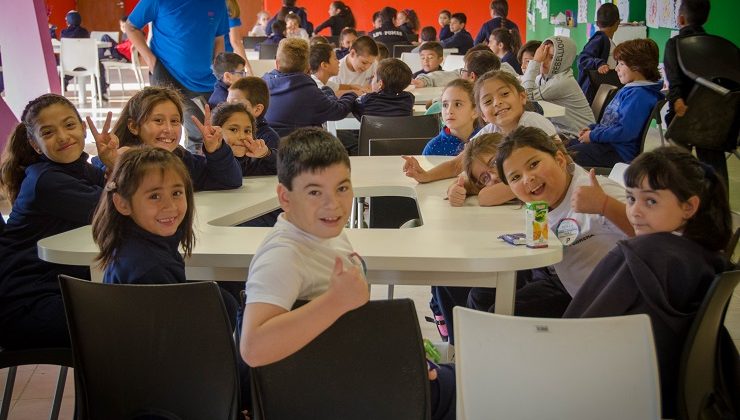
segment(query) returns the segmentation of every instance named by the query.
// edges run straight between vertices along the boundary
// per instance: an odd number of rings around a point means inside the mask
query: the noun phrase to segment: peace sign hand
[[[222,138],[222,130],[220,126],[211,126],[211,114],[209,105],[207,103],[204,110],[205,124],[201,123],[194,115],[190,117],[203,136],[203,144],[206,152],[213,153],[221,146]]]
[[[112,118],[112,112],[108,112],[102,129],[99,133],[92,120],[89,116],[85,118],[94,138],[98,153],[98,156],[106,167],[112,169],[115,165],[119,154],[117,152],[119,145],[119,140],[117,136],[109,131],[110,129]]]
[[[270,154],[270,150],[262,139],[253,139],[250,137],[245,140],[246,151],[245,156],[252,158],[262,158],[266,157]]]

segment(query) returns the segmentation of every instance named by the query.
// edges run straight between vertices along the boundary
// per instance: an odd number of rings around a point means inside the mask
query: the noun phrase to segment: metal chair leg
[[[61,366],[56,388],[53,400],[49,420],[57,420],[59,415],[60,409],[61,404],[67,377],[68,367],[64,366]]]
[[[15,379],[16,377],[17,367],[14,366],[9,368],[4,391],[3,396],[2,404],[0,407],[0,420],[7,420],[14,386]]]

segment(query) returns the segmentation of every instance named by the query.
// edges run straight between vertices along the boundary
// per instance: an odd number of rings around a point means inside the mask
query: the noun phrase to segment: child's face
[[[454,18],[453,17],[450,21],[450,30],[454,33],[458,32],[464,28],[464,24],[459,21],[458,19]]]
[[[178,146],[182,131],[182,122],[177,107],[170,100],[160,102],[154,106],[144,122],[137,128],[134,122],[129,122],[128,126],[130,131],[135,135],[139,137],[143,144],[167,150],[171,152],[175,150]]]
[[[223,80],[226,85],[229,86],[238,80],[247,76],[244,65],[240,65],[233,71],[225,72],[223,76]]]
[[[628,220],[633,227],[637,236],[651,233],[680,231],[688,219],[692,217],[698,208],[699,199],[695,196],[682,203],[671,190],[665,189],[653,190],[650,186],[648,180],[644,177],[639,188],[627,188],[627,194],[626,208]]]
[[[137,225],[148,232],[159,236],[168,237],[174,235],[184,218],[187,210],[187,199],[184,181],[175,170],[169,169],[151,168],[146,173],[136,191],[131,198],[130,203],[123,200],[116,203],[116,207],[119,212],[132,218]]]
[[[377,29],[381,27],[382,25],[382,19],[379,17],[378,17],[374,20],[373,25],[374,23],[374,28]]]
[[[258,24],[262,26],[266,26],[266,25],[269,20],[269,15],[265,14],[259,14],[258,17]]]
[[[447,14],[443,13],[440,13],[438,17],[438,22],[441,27],[445,27],[444,26],[449,24],[450,22],[450,18]]]
[[[298,29],[300,25],[298,20],[292,19],[287,19],[285,20],[286,24],[286,29],[289,31],[294,31]]]
[[[338,14],[339,13],[339,9],[335,8],[332,3],[329,7],[328,13],[330,16],[334,16]]]
[[[246,97],[242,91],[238,89],[229,89],[227,97],[227,103],[239,103],[244,105],[247,110],[256,118],[260,115],[255,114],[256,109]]]
[[[522,55],[522,59],[521,68],[523,73],[526,72],[529,62],[533,59],[534,55],[533,53],[528,52],[524,52]]]
[[[347,222],[351,210],[353,194],[349,168],[344,163],[338,163],[316,172],[307,171],[300,174],[293,179],[293,189],[289,190],[281,184],[278,185],[278,198],[288,220],[302,230],[317,237],[326,239],[338,236]]]
[[[344,48],[349,49],[356,40],[358,37],[353,34],[350,33],[343,36],[341,42],[341,47]]]
[[[480,110],[485,121],[497,125],[505,134],[517,127],[526,103],[526,96],[525,92],[518,92],[515,87],[508,84],[498,79],[490,79],[485,81],[481,87],[480,94]]]
[[[36,125],[33,137],[32,146],[38,153],[42,153],[51,160],[58,163],[71,163],[80,158],[84,148],[86,126],[77,116],[73,109],[63,104],[53,104],[40,111],[36,120]]]
[[[253,128],[249,116],[241,112],[235,112],[222,124],[223,140],[230,146],[242,146],[247,140],[253,140]]]
[[[330,55],[330,59],[327,66],[326,70],[330,77],[331,76],[335,76],[339,74],[339,61],[336,56],[336,54],[334,50],[332,50]]]
[[[616,70],[619,79],[622,84],[626,84],[634,81],[645,80],[645,78],[640,72],[630,69],[628,65],[623,61],[619,60],[616,66]]]
[[[451,87],[444,90],[442,97],[442,117],[445,125],[455,134],[459,130],[473,127],[477,118],[477,112],[473,102],[471,100],[469,95],[465,90],[458,87]]]
[[[492,34],[489,38],[488,43],[489,48],[493,53],[497,55],[497,56],[503,52],[502,50],[503,44],[496,41],[496,39]]]
[[[471,164],[471,173],[472,177],[471,181],[479,188],[482,188],[496,184],[500,182],[496,169],[495,156],[494,154],[490,154],[484,153],[474,159]]]
[[[420,58],[423,70],[427,72],[434,71],[438,70],[443,60],[443,57],[440,57],[435,51],[429,50],[424,50],[420,52]]]
[[[355,72],[363,72],[369,69],[376,60],[377,57],[368,55],[358,55],[354,49],[350,51],[347,57],[351,66]]]
[[[396,17],[396,25],[399,26],[407,22],[407,15],[402,11],[398,11]]]
[[[557,207],[563,199],[567,191],[569,181],[566,170],[567,160],[560,150],[553,156],[545,152],[529,147],[522,147],[514,150],[511,154],[503,163],[504,173],[514,194],[523,202],[544,201],[551,207]]]

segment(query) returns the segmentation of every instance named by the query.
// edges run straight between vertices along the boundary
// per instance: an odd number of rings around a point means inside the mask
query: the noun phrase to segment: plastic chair
[[[641,133],[639,149],[639,153],[644,153],[645,144],[650,127],[652,122],[655,121],[659,131],[661,143],[662,146],[664,142],[662,126],[662,120],[660,112],[665,105],[667,101],[666,99],[660,99],[654,106],[649,117],[645,123],[642,129]]]
[[[60,46],[60,73],[62,86],[64,86],[64,76],[83,77],[91,76],[93,103],[102,105],[102,96],[98,55],[96,40],[88,38],[80,39],[62,38]],[[81,97],[84,101],[84,92]]]
[[[0,369],[9,368],[8,372],[1,406],[0,407],[0,420],[7,420],[18,366],[42,364],[56,365],[60,365],[60,371],[49,417],[50,420],[55,420],[58,418],[67,376],[68,368],[73,366],[72,362],[73,358],[71,349],[67,348],[44,348],[40,349],[11,350],[0,349]]]
[[[213,282],[155,285],[115,285],[95,283],[60,275],[60,285],[71,336],[80,401],[78,408],[83,418],[128,419],[155,413],[173,418],[214,419],[237,419],[239,406],[239,380],[237,374],[237,356],[229,320],[217,285]]]
[[[589,103],[592,103],[599,89],[602,84],[608,84],[620,88],[624,86],[620,81],[616,72],[614,69],[610,69],[607,73],[603,74],[600,73],[596,70],[587,70],[587,76],[589,80],[589,87],[585,95]]]
[[[258,60],[275,60],[278,46],[278,44],[260,44],[259,49]]]
[[[305,347],[282,361],[251,369],[254,418],[274,420],[298,418],[372,420],[409,420],[430,418],[430,395],[427,369],[419,326],[413,302],[409,299],[373,301],[340,317],[335,323]]]
[[[253,76],[260,77],[276,68],[276,63],[274,58],[270,60],[250,60],[250,64],[254,73]]]
[[[420,71],[422,69],[420,57],[418,53],[402,52],[400,55],[400,59],[407,64],[413,73]]]
[[[91,31],[90,34],[90,38],[95,40],[97,41],[101,41],[103,36],[107,35],[116,42],[119,42],[119,32],[117,31]]]
[[[739,376],[737,351],[723,323],[729,301],[740,280],[740,271],[731,271],[718,275],[710,287],[698,311],[695,319],[690,329],[682,355],[679,377],[678,402],[678,420],[686,420],[716,418],[736,418],[740,414],[737,381],[734,389],[728,389],[727,382],[734,377],[735,382]],[[723,408],[727,410],[720,416]]]
[[[369,152],[370,156],[390,156],[413,155],[420,155],[426,145],[431,139],[423,136],[418,138],[392,138],[370,139],[369,144]]]
[[[599,123],[603,115],[604,110],[614,97],[618,90],[617,86],[605,83],[600,85],[597,91],[591,104],[591,108],[595,117],[595,121]]]
[[[584,319],[558,319],[504,316],[455,306],[457,416],[458,420],[492,418],[512,420],[525,419],[659,419],[661,407],[657,362],[650,318],[645,314],[616,317]]]
[[[411,53],[414,48],[417,46],[413,45],[409,45],[397,44],[393,46],[392,55],[393,58],[401,58],[401,54],[405,52],[410,53]]]
[[[248,36],[243,38],[243,44],[245,49],[248,50],[255,50],[255,46],[260,43],[267,39],[267,37],[265,36]]]
[[[124,81],[122,75],[122,70],[130,70],[133,74],[136,80],[139,90],[143,88],[143,76],[140,67],[139,56],[133,44],[131,47],[131,53],[132,61],[130,62],[109,61],[105,60],[101,62],[106,72],[107,80],[110,80],[110,69],[117,71],[122,95],[125,96],[125,92]]]
[[[625,185],[624,178],[624,174],[629,166],[628,164],[621,162],[617,162],[613,167],[609,173],[608,176],[609,179],[618,183],[624,187]]]
[[[446,71],[458,70],[464,68],[464,55],[458,55],[452,54],[447,56],[446,56],[442,64],[442,69]]]

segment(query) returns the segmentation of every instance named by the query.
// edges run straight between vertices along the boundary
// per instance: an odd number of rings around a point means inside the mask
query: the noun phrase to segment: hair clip
[[[106,183],[105,188],[106,191],[115,191],[117,188],[117,186],[115,182],[113,181],[109,181],[111,182]]]

